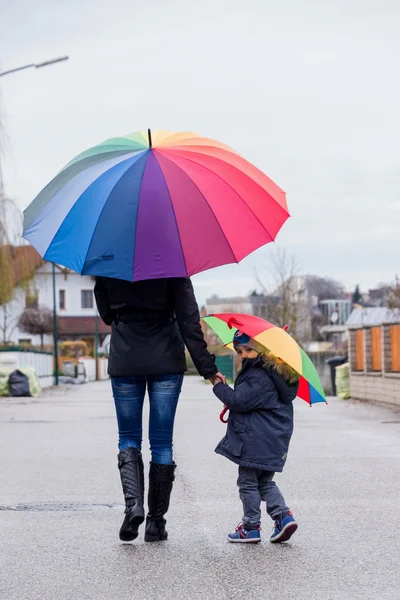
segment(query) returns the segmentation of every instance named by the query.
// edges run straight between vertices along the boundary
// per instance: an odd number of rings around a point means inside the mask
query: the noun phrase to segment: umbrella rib
[[[138,216],[140,197],[140,193],[146,167],[146,165],[144,165],[140,182],[138,196],[138,201],[137,206],[135,234],[134,245],[132,263],[132,274],[131,279],[133,283],[133,281],[135,265],[136,245],[137,241],[137,233],[138,221],[137,214]],[[147,152],[149,157],[150,148],[145,152]],[[147,165],[147,160],[146,163]]]
[[[184,252],[180,233],[174,206],[168,184],[161,166],[157,158],[156,152],[154,152],[154,157],[157,163],[163,177],[170,201],[171,206],[174,217],[174,219],[178,236],[183,260],[185,265],[187,277],[188,275],[188,269]]]
[[[215,220],[224,237],[229,248],[236,263],[239,264],[235,253],[221,225],[206,198],[197,185],[183,169],[172,160],[167,157],[164,153],[164,149],[157,149],[154,153],[159,152],[162,154],[163,158],[167,160],[171,163],[189,178],[191,182],[195,187],[203,198]],[[175,210],[174,213],[175,215]]]
[[[272,236],[255,213],[251,209],[239,193],[231,184],[224,179],[217,173],[210,168],[198,162],[191,158],[182,157],[181,155],[178,155],[180,159],[186,160],[200,166],[204,168],[209,172],[210,172],[217,177],[223,182],[231,189],[233,190],[238,197],[259,223],[261,226],[271,239],[273,242],[277,236],[273,237]],[[282,207],[281,207],[283,211],[287,214],[287,219],[291,215]],[[280,206],[278,202],[269,194],[268,194],[274,201],[279,206]],[[167,152],[174,153],[174,150],[166,149]],[[256,185],[260,185],[259,184],[250,178]],[[237,168],[228,163],[227,162],[232,168]],[[260,186],[259,187],[265,192],[265,190]],[[248,177],[245,173],[244,175]]]

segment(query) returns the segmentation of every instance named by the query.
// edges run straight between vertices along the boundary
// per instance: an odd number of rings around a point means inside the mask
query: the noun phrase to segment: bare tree
[[[388,307],[393,310],[400,309],[400,280],[398,276],[396,274],[395,283],[391,290],[389,294],[388,301]]]
[[[326,277],[322,277],[314,275],[307,275],[307,286],[310,294],[317,297],[319,301],[324,300],[339,299],[344,298],[344,289],[343,285],[339,282],[331,278]]]
[[[18,320],[12,308],[11,302],[0,307],[0,331],[1,339],[0,341],[3,346],[6,346],[10,344],[10,338],[17,325]]]
[[[40,335],[41,341],[41,350],[43,350],[43,339],[45,334],[50,334],[53,330],[53,314],[51,310],[47,308],[27,308],[20,317],[18,323],[18,327],[24,332],[34,335]]]
[[[0,100],[0,306],[1,320],[0,329],[2,332],[3,343],[7,343],[12,331],[16,325],[16,320],[12,315],[11,305],[14,295],[16,285],[19,283],[16,279],[16,269],[13,243],[15,239],[20,237],[22,221],[20,212],[15,202],[7,196],[4,188],[2,168],[2,162],[5,152],[4,141],[6,137],[5,131],[1,119],[1,97]],[[22,272],[20,264],[17,271]]]
[[[299,321],[303,318],[304,308],[304,299],[305,291],[303,278],[299,276],[297,261],[294,256],[284,249],[278,249],[272,258],[272,276],[269,281],[257,274],[256,279],[258,284],[266,298],[267,308],[267,318],[276,325],[282,327],[287,326],[291,334],[294,338],[298,338],[298,329]]]
[[[258,315],[267,319],[276,325],[282,327],[287,325],[290,333],[300,344],[319,338],[319,328],[327,324],[327,319],[320,310],[319,303],[323,300],[339,299],[344,298],[344,289],[341,283],[329,278],[312,275],[300,275],[295,257],[283,249],[278,249],[272,257],[272,264],[270,280],[266,280],[258,274],[256,280],[265,297],[256,299],[263,304],[264,313]]]

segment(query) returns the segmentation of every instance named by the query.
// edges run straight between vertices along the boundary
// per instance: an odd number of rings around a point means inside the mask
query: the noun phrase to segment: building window
[[[59,292],[59,309],[61,310],[65,310],[66,308],[66,290],[62,289],[60,289]]]
[[[38,290],[36,289],[32,290],[28,288],[26,295],[25,302],[25,304],[26,308],[30,308],[37,309],[38,307]]]
[[[81,307],[84,309],[92,309],[93,307],[93,291],[91,290],[81,290]]]

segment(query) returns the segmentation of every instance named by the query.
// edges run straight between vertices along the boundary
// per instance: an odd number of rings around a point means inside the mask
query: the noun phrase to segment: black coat
[[[102,320],[112,327],[108,373],[112,376],[152,375],[183,373],[187,368],[185,354],[185,343],[199,373],[206,379],[218,373],[214,359],[207,349],[200,323],[200,316],[191,281],[187,278],[156,279],[131,283],[127,281],[102,277],[97,277],[94,291],[98,309]]]
[[[234,390],[224,383],[218,383],[214,388],[214,393],[230,410],[226,435],[217,446],[216,452],[224,456],[239,465],[268,471],[281,472],[285,463],[293,430],[293,409],[292,402],[297,395],[298,385],[289,386],[284,379],[271,368],[266,368],[261,359],[251,360],[247,359],[237,377]]]

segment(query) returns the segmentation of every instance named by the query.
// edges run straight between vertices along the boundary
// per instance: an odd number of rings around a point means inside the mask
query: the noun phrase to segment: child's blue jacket
[[[291,386],[272,368],[266,368],[260,357],[256,359],[245,359],[243,366],[236,379],[234,389],[222,382],[215,385],[213,390],[216,396],[230,409],[226,435],[220,442],[215,451],[239,465],[268,471],[281,472],[285,463],[293,430],[293,407],[292,402],[297,394],[298,384]]]

